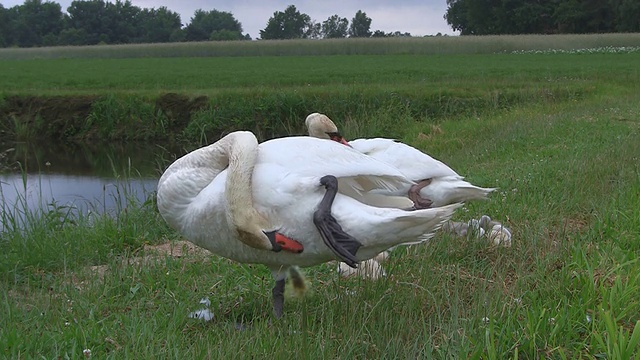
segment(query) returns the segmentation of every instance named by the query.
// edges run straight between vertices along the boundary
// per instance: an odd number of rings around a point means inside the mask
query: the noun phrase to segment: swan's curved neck
[[[253,202],[252,187],[252,176],[258,154],[258,142],[256,138],[251,132],[240,131],[229,134],[215,143],[192,152],[175,161],[165,172],[159,181],[158,188],[158,206],[162,213],[176,214],[189,203],[224,170],[228,167],[225,190],[227,222],[231,231],[235,232],[241,241],[254,248],[272,250],[272,245],[268,238],[263,232],[269,227],[266,219],[255,210]],[[171,219],[166,219],[171,224]]]
[[[258,157],[258,142],[255,136],[249,132],[234,132],[220,140],[227,151],[229,164],[225,188],[228,209],[227,214],[241,241],[255,248],[266,249],[271,249],[272,245],[262,231],[269,228],[267,220],[255,210],[253,199],[252,184],[253,171]]]

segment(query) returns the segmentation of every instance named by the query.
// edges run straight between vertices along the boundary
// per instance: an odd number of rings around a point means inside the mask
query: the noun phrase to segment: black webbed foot
[[[320,182],[326,189],[326,193],[319,205],[317,210],[314,214],[314,224],[317,227],[324,242],[338,257],[342,261],[353,268],[357,268],[357,260],[355,255],[362,244],[354,238],[345,232],[335,218],[331,215],[331,207],[337,193],[338,184],[336,176],[328,175],[321,178]]]
[[[408,193],[408,197],[414,202],[414,206],[412,210],[421,209],[426,209],[431,208],[433,203],[430,199],[424,198],[420,195],[420,190],[430,184],[432,180],[430,179],[424,179],[419,182],[411,187]]]

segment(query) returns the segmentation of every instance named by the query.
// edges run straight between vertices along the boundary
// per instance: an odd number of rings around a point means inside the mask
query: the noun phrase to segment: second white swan
[[[385,138],[358,139],[347,142],[339,132],[334,122],[324,114],[313,113],[307,116],[305,122],[310,136],[323,139],[330,139],[340,143],[348,145],[362,153],[372,157],[393,167],[415,183],[389,195],[407,196],[412,200],[415,208],[427,208],[440,206],[477,199],[485,199],[495,188],[484,188],[473,185],[444,163],[406,144]]]

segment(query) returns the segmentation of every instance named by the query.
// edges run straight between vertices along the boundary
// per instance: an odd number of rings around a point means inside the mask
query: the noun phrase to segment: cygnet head
[[[489,234],[488,237],[492,242],[496,246],[500,245],[504,247],[510,247],[512,244],[512,237],[511,233],[508,228],[505,227],[500,224],[494,225]]]
[[[480,227],[487,230],[489,229],[489,226],[491,222],[492,221],[490,217],[486,215],[484,215],[480,218],[479,223]]]
[[[467,236],[474,236],[479,239],[480,238],[485,235],[485,231],[481,226],[481,221],[480,221],[476,219],[472,219],[467,223],[468,227],[467,232],[464,234]]]
[[[308,115],[305,121],[309,136],[322,139],[328,139],[336,141],[341,143],[345,145],[349,145],[348,143],[340,133],[337,128],[334,122],[324,114],[317,113],[313,113]]]

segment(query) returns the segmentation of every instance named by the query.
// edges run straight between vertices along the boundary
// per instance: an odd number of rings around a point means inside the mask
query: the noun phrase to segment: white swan
[[[286,269],[291,266],[310,266],[333,260],[350,261],[352,266],[358,261],[370,258],[394,245],[428,239],[452,214],[459,205],[407,212],[399,209],[387,209],[371,207],[358,201],[358,194],[378,189],[392,190],[411,185],[398,171],[352,149],[334,142],[304,137],[291,137],[271,140],[258,145],[255,136],[249,132],[235,132],[210,145],[187,154],[170,165],[159,180],[157,195],[159,211],[168,224],[192,242],[218,255],[243,263],[260,263],[270,268],[276,280],[273,292],[275,315],[282,316],[283,297]],[[300,253],[292,253],[297,243],[305,249]],[[342,194],[342,189],[348,189],[353,197]],[[278,251],[280,241],[288,251]],[[296,240],[277,241],[278,236]]]
[[[395,192],[391,195],[408,196],[412,200],[415,208],[424,208],[435,207],[477,199],[485,199],[495,188],[482,188],[471,184],[447,165],[416,149],[406,144],[385,138],[359,139],[346,142],[331,119],[321,113],[312,113],[307,117],[305,122],[310,136],[323,139],[330,139],[350,146],[362,153],[370,156],[394,167],[409,179],[413,180],[416,184],[402,188],[400,192]]]

